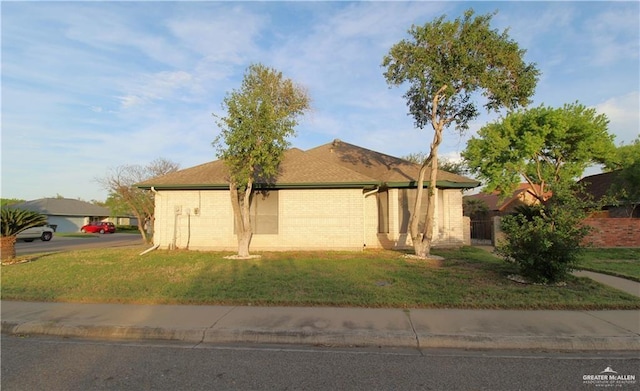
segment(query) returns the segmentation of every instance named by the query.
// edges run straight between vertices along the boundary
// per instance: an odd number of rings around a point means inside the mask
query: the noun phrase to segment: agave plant
[[[36,212],[18,209],[2,208],[0,218],[0,257],[2,260],[14,258],[16,254],[15,249],[16,235],[21,232],[29,228],[43,225],[47,223],[47,216]]]

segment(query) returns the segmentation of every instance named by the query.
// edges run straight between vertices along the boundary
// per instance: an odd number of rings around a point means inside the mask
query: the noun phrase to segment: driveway
[[[36,240],[32,242],[26,242],[18,241],[16,244],[16,256],[38,253],[71,251],[75,250],[95,248],[105,248],[120,247],[137,246],[144,247],[144,243],[141,235],[129,233],[116,233],[112,234],[95,235],[87,234],[87,238],[62,237],[55,235],[51,241],[45,242],[40,240]]]

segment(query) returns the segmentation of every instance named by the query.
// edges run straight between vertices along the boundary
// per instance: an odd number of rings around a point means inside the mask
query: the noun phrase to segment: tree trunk
[[[12,236],[6,236],[0,237],[0,259],[4,261],[5,260],[9,260],[15,258],[16,254],[15,246],[16,240],[16,235]]]
[[[431,156],[429,156],[422,165],[417,182],[416,197],[413,212],[410,217],[409,226],[415,255],[421,257],[426,257],[423,241],[423,232],[419,230],[419,224],[422,206],[422,197],[424,178],[428,167],[430,163]]]
[[[446,90],[447,86],[443,85],[435,95],[432,100],[432,104],[431,121],[434,132],[434,136],[430,148],[430,153],[427,159],[423,162],[417,183],[417,190],[416,199],[413,212],[410,221],[410,230],[413,242],[415,255],[426,259],[430,254],[431,246],[433,238],[433,233],[435,217],[435,207],[437,191],[438,155],[438,148],[442,141],[442,133],[445,126],[450,121],[443,118],[438,121],[438,104],[441,99],[445,99],[443,95]],[[426,171],[429,167],[431,168],[428,190],[428,201],[425,225],[423,232],[419,232],[419,224],[421,209],[421,202],[424,179]]]
[[[238,238],[238,257],[250,257],[249,247],[250,249],[250,244],[252,237],[252,233],[250,229],[249,231],[241,232],[237,232]]]
[[[147,220],[142,214],[134,213],[138,221],[138,229],[142,236],[143,241],[148,244],[153,241],[153,235],[148,233],[147,228],[147,224],[149,224],[151,228],[151,232],[153,232],[153,219],[151,218]]]
[[[250,210],[252,195],[252,183],[247,184],[247,186],[244,192],[240,192],[235,183],[230,183],[230,194],[232,206],[234,212],[236,233],[238,242],[238,257],[249,257],[250,255],[249,250],[252,237],[252,230],[250,218]]]
[[[424,253],[420,256],[427,257],[430,255],[431,246],[433,238],[433,234],[435,218],[435,210],[437,191],[436,187],[438,167],[438,144],[434,147],[432,146],[431,156],[432,155],[430,179],[428,190],[428,199],[427,212],[423,237],[422,238],[422,244]]]
[[[436,186],[437,176],[437,166],[438,146],[433,146],[428,158],[424,163],[420,171],[417,187],[416,199],[413,212],[410,219],[410,229],[415,255],[419,257],[425,258],[429,257],[433,235],[435,215],[435,209],[437,190]],[[428,188],[428,194],[427,209],[424,230],[419,231],[419,223],[421,210],[423,186],[425,173],[430,166],[430,180]]]

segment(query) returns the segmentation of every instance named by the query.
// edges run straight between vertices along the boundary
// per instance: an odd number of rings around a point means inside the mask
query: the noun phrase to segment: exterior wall
[[[463,218],[462,191],[457,189],[447,189],[445,190],[437,190],[436,205],[436,211],[433,241],[433,247],[444,247],[461,246],[466,244],[470,244],[470,229],[469,222]],[[409,233],[400,233],[400,225],[398,209],[400,207],[398,199],[398,189],[389,189],[389,234],[378,234],[378,247],[402,249],[412,248],[413,244]]]
[[[279,190],[279,225],[278,234],[270,235],[254,235],[251,244],[251,250],[289,250],[302,249],[361,250],[366,239],[364,235],[363,201],[364,197],[361,189],[323,189],[319,190]],[[197,250],[237,250],[237,242],[233,225],[234,221],[228,190],[214,190],[212,191],[162,191],[156,199],[156,211],[154,244],[159,244],[161,248],[185,248]],[[367,226],[377,230],[377,221],[375,197],[367,197],[367,215],[372,217],[367,221]]]
[[[464,231],[470,227],[466,224],[463,215],[462,190],[450,189],[440,191],[442,199],[440,203],[440,210],[442,214],[438,227],[438,233],[434,245],[437,246],[462,246],[468,241]]]
[[[312,189],[308,190],[280,190],[279,195],[279,235],[254,235],[252,242],[252,249],[262,249],[289,250],[294,249],[315,250],[362,250],[364,242],[363,193],[362,189]],[[367,197],[368,215],[372,216],[368,224],[377,230],[377,222],[375,197]]]
[[[470,217],[466,216],[463,216],[463,244],[467,246],[471,245],[471,221]]]
[[[378,208],[376,194],[358,189],[286,189],[278,192],[278,234],[253,234],[250,250],[360,250],[364,248],[412,248],[409,234],[399,234],[398,189],[389,189],[389,233],[378,233]],[[237,251],[237,241],[233,226],[234,220],[228,190],[192,191],[161,191],[156,198],[156,216],[154,224],[154,242],[164,249],[171,248],[199,250],[214,250]],[[462,216],[462,192],[458,190],[438,190],[436,224],[434,231],[434,246],[459,246],[469,243],[469,228]]]
[[[640,219],[622,218],[589,218],[584,220],[584,223],[594,228],[593,230],[585,239],[585,244],[591,244],[596,247],[640,247]]]
[[[161,248],[202,249],[235,249],[236,238],[233,232],[233,218],[228,191],[164,191],[157,194],[155,201],[154,244],[159,244]]]
[[[587,218],[583,222],[592,227],[592,231],[583,241],[583,245],[591,245],[595,247],[640,247],[640,219],[620,218]],[[496,217],[494,221],[494,245],[504,239],[504,234],[500,229],[500,217]]]
[[[73,216],[58,216],[48,215],[47,220],[49,225],[56,225],[56,232],[64,232],[62,233],[71,232],[79,232],[81,227],[86,223],[84,223],[85,219],[83,217]]]

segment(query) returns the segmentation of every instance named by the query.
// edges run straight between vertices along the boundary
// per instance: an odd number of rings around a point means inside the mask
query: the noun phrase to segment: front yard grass
[[[471,247],[433,252],[446,258],[441,264],[404,258],[402,253],[391,251],[339,252],[265,252],[260,259],[244,260],[231,260],[223,258],[230,253],[156,250],[141,257],[139,248],[92,250],[31,256],[31,262],[2,267],[2,300],[87,302],[98,303],[195,304],[273,306],[338,306],[404,308],[481,308],[516,309],[640,309],[640,298],[601,285],[587,278],[570,277],[565,287],[549,287],[518,284],[505,277],[516,272],[514,268],[488,252]]]
[[[583,251],[579,265],[580,269],[603,273],[626,278],[640,282],[640,248],[611,248],[607,249],[591,248]]]

